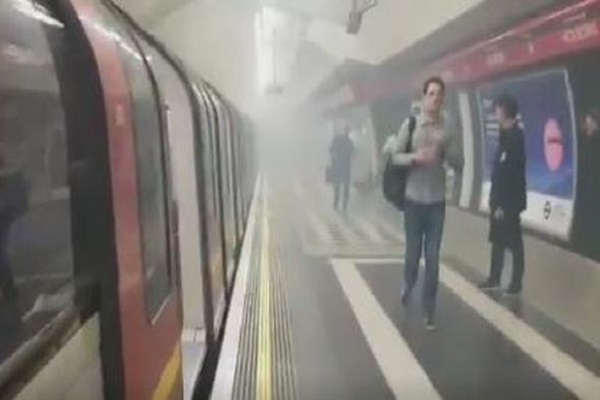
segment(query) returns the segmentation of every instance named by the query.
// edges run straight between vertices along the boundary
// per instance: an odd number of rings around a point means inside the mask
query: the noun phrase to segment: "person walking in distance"
[[[442,111],[445,93],[445,84],[441,78],[433,77],[426,80],[423,87],[422,110],[416,117],[411,146],[407,146],[410,135],[409,119],[403,123],[394,142],[388,150],[392,155],[392,161],[398,165],[409,166],[405,195],[404,224],[406,243],[404,274],[404,287],[401,300],[403,305],[407,306],[411,294],[417,281],[420,260],[423,252],[425,253],[425,278],[423,292],[423,301],[426,329],[435,330],[434,318],[439,276],[439,257],[445,218],[446,173],[444,163],[448,163],[455,169],[460,169],[462,158],[457,148],[455,138],[450,132]],[[407,147],[412,150],[406,152]]]
[[[494,106],[499,125],[499,141],[493,162],[491,185],[491,192],[489,201],[490,215],[490,224],[489,239],[492,244],[490,272],[489,278],[479,286],[483,289],[498,289],[504,263],[504,254],[507,249],[512,252],[513,266],[512,279],[506,294],[515,295],[521,293],[524,270],[524,250],[520,215],[526,208],[527,204],[525,167],[526,163],[524,135],[517,122],[518,102],[511,95],[503,95],[495,100]]]
[[[351,176],[351,167],[354,148],[350,135],[350,130],[347,126],[343,126],[339,132],[333,138],[329,149],[331,157],[331,167],[332,181],[334,192],[334,201],[333,206],[335,211],[340,211],[340,207],[344,214],[347,210],[347,206],[349,201]]]

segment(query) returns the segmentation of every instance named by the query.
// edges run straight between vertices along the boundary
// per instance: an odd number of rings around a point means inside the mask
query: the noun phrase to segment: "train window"
[[[135,141],[137,165],[139,207],[142,238],[143,262],[145,277],[146,308],[151,320],[155,317],[165,302],[170,292],[171,280],[168,255],[167,197],[166,192],[164,152],[161,125],[159,115],[160,109],[155,90],[152,85],[148,71],[140,52],[128,33],[121,31],[123,41],[118,43],[125,65],[131,89],[135,134]]]
[[[201,104],[201,110],[202,114],[201,118],[202,126],[202,130],[205,134],[204,141],[204,151],[203,158],[205,161],[206,172],[211,194],[207,196],[207,200],[209,203],[209,208],[215,217],[219,215],[218,204],[217,172],[216,161],[213,159],[216,155],[216,151],[214,141],[214,137],[216,128],[214,125],[214,119],[207,100],[201,91],[196,88],[198,98]]]
[[[67,175],[67,156],[66,129],[60,89],[48,37],[57,40],[61,37],[62,24],[40,5],[26,0],[6,0],[0,9],[0,363],[16,353],[23,343],[30,339],[56,318],[59,313],[73,305],[73,253],[71,229],[71,203]]]

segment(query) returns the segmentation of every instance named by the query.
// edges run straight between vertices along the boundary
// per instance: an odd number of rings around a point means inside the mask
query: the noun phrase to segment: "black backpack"
[[[384,197],[399,210],[404,210],[405,200],[405,192],[409,169],[409,167],[396,165],[392,162],[392,155],[390,155],[387,160],[382,179]],[[409,135],[405,150],[406,154],[412,152],[412,141],[417,119],[412,115],[409,119]]]

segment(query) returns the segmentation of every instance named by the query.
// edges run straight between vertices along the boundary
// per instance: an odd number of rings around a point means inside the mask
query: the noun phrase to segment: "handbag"
[[[399,165],[394,164],[392,160],[392,155],[390,155],[387,160],[382,179],[383,192],[386,199],[399,210],[404,210],[405,202],[405,193],[409,170],[409,166]],[[416,124],[416,118],[412,115],[409,119],[409,132],[408,139],[405,150],[406,154],[412,152],[412,139]]]

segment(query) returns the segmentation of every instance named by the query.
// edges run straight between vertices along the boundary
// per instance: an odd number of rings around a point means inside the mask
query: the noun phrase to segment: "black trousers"
[[[524,249],[522,233],[520,227],[520,221],[511,221],[518,224],[516,229],[510,229],[508,237],[502,237],[508,232],[504,232],[498,237],[492,237],[491,265],[490,270],[490,282],[497,284],[499,283],[504,265],[504,258],[506,250],[511,251],[513,260],[513,270],[511,280],[511,289],[520,290],[522,287],[522,283],[524,272]]]

